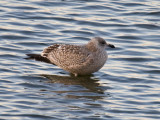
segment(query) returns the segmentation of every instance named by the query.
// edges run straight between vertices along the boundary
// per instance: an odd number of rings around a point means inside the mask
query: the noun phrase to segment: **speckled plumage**
[[[28,54],[29,58],[27,59],[34,59],[40,61],[44,61],[39,59],[40,57],[45,60],[46,58],[49,62],[50,63],[56,65],[65,70],[69,72],[74,74],[75,76],[80,75],[87,75],[97,71],[104,65],[108,57],[106,50],[105,51],[106,46],[109,46],[114,48],[114,46],[105,42],[105,40],[99,37],[94,37],[96,38],[92,38],[88,43],[89,44],[79,45],[61,44],[54,44],[44,49],[42,53],[37,58],[33,56],[33,54]]]

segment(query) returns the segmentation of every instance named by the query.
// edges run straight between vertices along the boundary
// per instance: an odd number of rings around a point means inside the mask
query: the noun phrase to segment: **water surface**
[[[0,119],[3,120],[51,120],[55,119],[60,120],[142,120],[151,120],[160,119],[160,68],[160,21],[160,4],[159,0],[132,0],[128,1],[122,0],[54,0],[4,0],[0,0],[0,11],[0,96]],[[80,44],[85,43],[95,36],[102,36],[106,41],[115,45],[117,49],[108,49],[109,59],[102,69],[90,76],[81,77],[77,77],[70,76],[70,74],[55,66],[39,62],[29,61],[23,59],[27,53],[40,53],[46,47],[54,43],[67,43]]]

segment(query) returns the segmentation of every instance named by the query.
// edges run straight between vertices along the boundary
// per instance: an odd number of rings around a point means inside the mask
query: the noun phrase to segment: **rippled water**
[[[158,0],[98,0],[11,0],[0,0],[0,87],[0,120],[26,120],[30,119],[35,120],[49,120],[53,119],[62,120],[119,120],[149,120],[160,119],[160,43],[160,1]],[[109,59],[102,69],[91,76],[81,77],[73,77],[69,74],[58,67],[39,62],[32,61],[28,61],[24,59],[26,53],[40,53],[46,47],[54,43],[74,43],[78,44],[85,43],[94,36],[100,36],[116,46],[116,49],[108,49]]]

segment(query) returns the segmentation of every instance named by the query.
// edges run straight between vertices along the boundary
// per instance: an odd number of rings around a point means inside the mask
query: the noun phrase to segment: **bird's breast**
[[[95,68],[100,69],[102,66],[103,68],[103,66],[107,60],[108,56],[106,52],[107,51],[104,51],[97,53],[93,56],[96,56],[93,58],[95,58],[93,62],[94,62],[93,65]]]

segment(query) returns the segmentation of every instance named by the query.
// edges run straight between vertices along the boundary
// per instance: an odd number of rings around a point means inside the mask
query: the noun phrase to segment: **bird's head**
[[[115,48],[115,46],[106,42],[103,38],[99,37],[95,37],[93,38],[88,42],[87,47],[89,49],[94,52],[95,51],[99,50],[103,50],[107,48],[107,46],[113,48]]]

